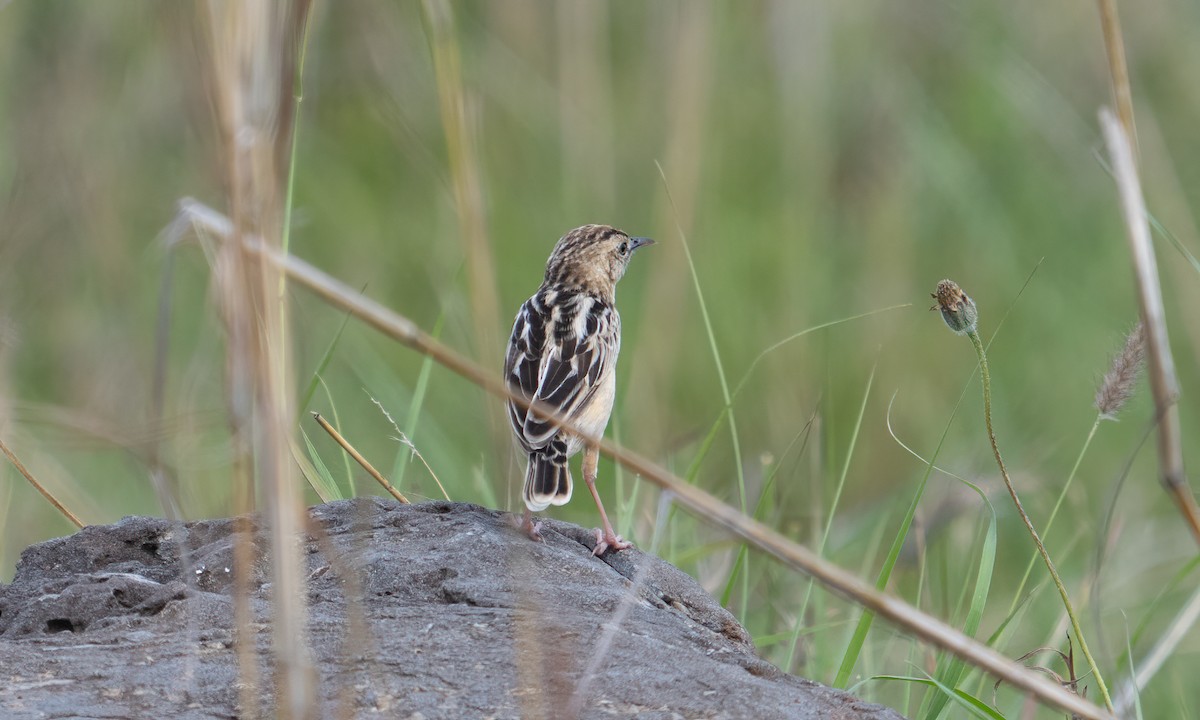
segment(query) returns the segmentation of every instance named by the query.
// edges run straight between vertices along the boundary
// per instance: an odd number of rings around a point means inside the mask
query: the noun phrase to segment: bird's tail
[[[544,510],[551,505],[564,505],[570,500],[572,493],[572,480],[567,460],[565,443],[553,442],[544,449],[530,453],[523,491],[524,501],[529,510],[536,512]]]

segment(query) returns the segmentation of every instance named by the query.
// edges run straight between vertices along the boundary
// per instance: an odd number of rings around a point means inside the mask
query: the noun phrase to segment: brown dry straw
[[[68,509],[38,481],[34,477],[25,467],[11,450],[0,440],[0,450],[8,459],[25,479],[54,507],[74,524],[78,528],[83,528],[84,524],[77,516]]]
[[[1113,102],[1117,108],[1120,121],[1134,148],[1134,154],[1136,159],[1136,132],[1131,89],[1124,45],[1116,0],[1097,0],[1097,7],[1100,18],[1109,70]]]
[[[503,327],[498,312],[500,306],[494,259],[487,228],[484,174],[476,137],[477,131],[472,112],[475,104],[462,69],[462,58],[455,21],[454,5],[448,0],[422,0],[422,16],[430,49],[439,101],[439,110],[446,143],[448,165],[468,276],[468,289],[476,350],[474,355],[486,364],[500,364],[504,347],[499,328]],[[511,447],[510,430],[498,419],[503,417],[502,407],[494,398],[485,395],[490,442],[496,457],[506,457]]]
[[[858,604],[915,637],[952,654],[1045,703],[1089,720],[1111,719],[1112,715],[968,636],[957,629],[898,598],[879,591],[850,572],[834,564],[643,457],[602,438],[593,437],[577,429],[570,420],[557,415],[552,408],[539,405],[537,411],[597,444],[603,453],[663,489],[673,493],[676,501],[695,515],[724,528],[793,569],[808,574],[830,590]],[[489,392],[527,406],[528,402],[510,391],[498,374],[485,370],[439,342],[409,320],[294,256],[286,256],[261,243],[246,239],[246,250],[283,269],[292,281],[302,285],[333,306],[351,314],[395,340],[426,355]],[[202,231],[225,239],[232,235],[229,219],[191,199],[182,200],[180,213]]]
[[[311,413],[314,419],[338,445],[366,470],[385,490],[401,503],[410,504],[409,500],[397,489],[356,450],[335,428],[316,411]]]
[[[1158,450],[1161,481],[1176,504],[1196,541],[1200,544],[1200,510],[1187,480],[1183,462],[1182,439],[1178,407],[1179,388],[1168,338],[1165,311],[1157,265],[1147,220],[1147,213],[1130,139],[1117,119],[1106,107],[1099,112],[1100,122],[1110,154],[1132,258],[1142,319],[1145,325],[1149,377],[1159,421]]]
[[[287,349],[287,295],[278,293],[285,275],[276,264],[265,262],[238,240],[255,236],[276,247],[282,244],[283,201],[281,175],[292,132],[293,87],[299,43],[311,4],[306,0],[289,3],[243,3],[228,1],[208,3],[202,15],[209,38],[209,91],[218,130],[221,171],[230,215],[230,241],[217,248],[213,279],[226,335],[226,396],[241,514],[250,508],[257,480],[269,530],[272,582],[271,622],[276,716],[289,719],[318,717],[316,674],[306,642],[307,610],[303,564],[299,546],[306,516],[289,451],[292,425],[290,358]],[[246,715],[258,715],[256,640],[248,598],[253,549],[242,526],[235,547],[235,610],[241,701]]]
[[[1132,257],[1142,319],[1145,324],[1149,376],[1159,421],[1158,450],[1161,480],[1186,522],[1196,542],[1200,544],[1200,510],[1186,478],[1183,462],[1181,431],[1177,406],[1178,386],[1168,339],[1164,308],[1156,261],[1147,222],[1147,214],[1137,167],[1137,138],[1128,68],[1115,0],[1097,0],[1103,29],[1111,83],[1119,120],[1106,108],[1100,109],[1100,123],[1110,155]]]

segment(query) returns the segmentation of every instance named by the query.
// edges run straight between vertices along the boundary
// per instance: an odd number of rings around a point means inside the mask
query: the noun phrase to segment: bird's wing
[[[521,340],[510,344],[508,371],[509,382],[519,387],[522,396],[553,409],[560,415],[569,418],[577,415],[591,400],[601,381],[611,369],[619,349],[619,317],[609,304],[585,294],[570,296],[556,296],[553,302],[539,307],[536,296],[523,307],[514,329],[514,339],[521,335]],[[523,412],[510,403],[510,420],[525,449],[539,449],[548,444],[561,430],[550,419],[535,411]],[[542,352],[535,358],[528,352],[534,350],[540,335]]]
[[[532,400],[537,390],[540,379],[540,367],[546,336],[546,326],[549,319],[536,295],[523,304],[516,317],[506,353],[505,377],[511,391],[528,402]],[[519,442],[527,452],[533,449],[524,437],[524,426],[527,410],[510,399],[506,402],[510,423]]]

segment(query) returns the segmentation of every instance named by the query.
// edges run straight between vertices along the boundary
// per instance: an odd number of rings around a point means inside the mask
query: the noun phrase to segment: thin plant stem
[[[972,328],[966,333],[972,342],[978,357],[983,391],[985,422],[990,443],[998,466],[1007,489],[1021,518],[1030,534],[1044,562],[1059,593],[1083,655],[1093,675],[1106,708],[1111,712],[1114,708],[1106,685],[1088,648],[1074,609],[1066,589],[1042,541],[1024,508],[1010,479],[1000,453],[992,423],[990,376],[984,346],[977,332]]]
[[[343,449],[348,454],[366,470],[385,490],[401,503],[409,504],[409,500],[385,478],[331,425],[317,412],[311,412],[313,418],[331,438],[335,440]]]
[[[301,103],[303,99],[303,72],[309,35],[311,12],[311,5],[306,5],[301,12],[301,38],[298,46],[294,80],[291,136],[285,189],[283,201],[283,214],[281,226],[280,241],[281,252],[286,256],[290,251],[290,234],[292,222],[298,141]],[[281,317],[279,325],[279,366],[276,371],[285,377],[288,347],[288,307],[286,302],[287,274],[279,272],[277,302]]]
[[[1134,157],[1131,139],[1109,110],[1101,109],[1100,121],[1111,157],[1114,176],[1117,182],[1121,209],[1132,256],[1141,315],[1145,327],[1149,378],[1159,422],[1158,451],[1161,480],[1183,516],[1195,540],[1200,544],[1200,508],[1188,483],[1183,460],[1183,443],[1178,408],[1179,386],[1169,342],[1164,303],[1156,259],[1147,222],[1147,212]]]
[[[1137,137],[1134,118],[1130,79],[1116,0],[1097,0],[1106,54],[1109,66],[1112,95],[1121,124],[1133,147],[1135,158],[1137,151]]]
[[[78,528],[82,529],[85,525],[78,517],[68,509],[40,483],[33,476],[25,467],[11,450],[0,440],[0,450],[8,459],[23,477],[54,507]]]
[[[1044,533],[1048,537],[1059,510],[1067,494],[1080,465],[1103,419],[1103,415],[1098,414],[1091,428],[1059,495],[1047,521],[1044,527]],[[1018,604],[1036,561],[1037,555],[1031,556],[1021,579],[1014,594],[1012,604],[1009,609],[1009,613],[1013,612]]]
[[[349,453],[343,453],[342,458],[350,497],[355,497],[355,489],[353,473]],[[318,376],[320,381],[320,385],[325,391],[334,420],[334,427],[342,427],[342,423],[340,419],[332,393],[322,377]]]

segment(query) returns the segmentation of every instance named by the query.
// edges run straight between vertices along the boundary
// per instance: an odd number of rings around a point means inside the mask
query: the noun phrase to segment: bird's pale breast
[[[581,409],[575,417],[580,430],[593,437],[603,437],[607,425],[612,411],[615,397],[616,375],[613,369],[617,358],[613,357],[605,376],[599,380],[599,386],[587,405]],[[568,443],[568,456],[572,456],[584,447],[584,441],[578,436],[572,435]]]

